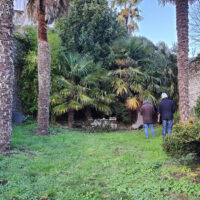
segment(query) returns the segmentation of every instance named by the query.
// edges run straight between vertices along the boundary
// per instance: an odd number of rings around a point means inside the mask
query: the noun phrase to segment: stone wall
[[[193,63],[193,65],[192,63],[190,67],[189,78],[189,101],[190,109],[192,109],[196,104],[197,100],[200,95],[200,63]]]

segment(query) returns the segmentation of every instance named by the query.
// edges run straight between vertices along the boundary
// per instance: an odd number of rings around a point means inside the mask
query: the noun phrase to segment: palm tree
[[[63,60],[61,64],[60,74],[56,77],[53,83],[55,90],[51,96],[51,103],[53,107],[52,112],[56,115],[60,115],[68,113],[68,125],[71,129],[74,119],[74,112],[80,110],[84,108],[86,109],[86,117],[87,123],[90,116],[91,116],[90,109],[92,107],[106,114],[110,114],[111,111],[108,105],[112,100],[112,95],[109,95],[99,87],[99,82],[103,79],[104,74],[101,69],[98,65],[93,63],[91,59],[87,57],[82,57],[78,54],[73,54],[69,53],[71,54],[64,55]]]
[[[117,96],[121,96],[126,99],[125,100],[126,105],[128,109],[134,110],[138,110],[140,107],[144,99],[148,99],[152,101],[151,102],[155,104],[156,103],[156,99],[155,98],[152,94],[153,94],[153,87],[156,87],[157,81],[157,79],[153,77],[149,77],[148,74],[143,73],[138,69],[131,66],[126,68],[122,69],[115,70],[109,74],[113,77],[112,80],[113,89]]]
[[[166,3],[168,2],[173,3],[176,5],[176,17],[177,25],[178,47],[178,77],[179,97],[179,108],[181,120],[183,122],[187,122],[189,117],[189,104],[188,83],[189,72],[188,57],[189,48],[188,41],[188,21],[189,23],[188,14],[188,2],[192,3],[196,0],[159,0],[159,2]]]
[[[48,135],[49,133],[49,110],[50,88],[50,50],[47,37],[47,23],[51,23],[53,18],[54,19],[60,14],[62,10],[63,12],[65,8],[68,8],[68,1],[66,0],[47,0],[49,1],[43,0],[28,0],[27,5],[27,9],[29,16],[33,19],[38,21],[38,83],[39,87],[38,104],[38,133],[44,135]]]
[[[113,48],[115,53],[116,61],[116,69],[111,72],[111,76],[113,89],[117,96],[125,102],[126,107],[130,110],[136,110],[138,115],[139,122],[141,118],[139,111],[141,106],[144,99],[149,99],[155,106],[156,102],[156,98],[157,94],[161,91],[162,86],[160,80],[161,74],[158,70],[161,66],[157,67],[157,59],[160,63],[160,58],[158,54],[158,48],[151,42],[145,38],[141,37],[133,37],[131,38],[118,40],[113,44]]]
[[[0,39],[0,152],[2,152],[6,151],[10,149],[11,136],[12,130],[11,117],[12,119],[12,96],[13,76],[13,72],[14,68],[13,61],[13,24],[12,20],[14,12],[13,11],[13,0],[1,0],[0,3],[0,11],[1,15],[0,20],[0,32],[1,30]]]
[[[178,72],[177,65],[177,56],[175,52],[173,52],[173,50],[168,49],[167,45],[164,43],[162,42],[157,45],[159,55],[161,58],[161,60],[162,64],[158,62],[158,64],[162,67],[159,67],[161,71],[160,72],[162,78],[161,79],[162,84],[165,88],[162,89],[167,92],[168,95],[169,93],[170,98],[172,98],[175,102],[177,106],[178,104],[178,83],[177,76]]]
[[[139,28],[137,22],[135,22],[141,20],[140,10],[136,7],[139,2],[140,4],[141,0],[111,0],[112,6],[114,7],[116,5],[121,8],[120,12],[118,14],[118,19],[120,23],[124,25],[127,29],[129,35],[134,31],[138,29]]]

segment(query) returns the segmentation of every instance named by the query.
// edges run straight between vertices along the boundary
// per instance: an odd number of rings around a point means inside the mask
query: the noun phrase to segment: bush
[[[200,119],[200,95],[197,101],[197,103],[195,107],[195,113],[198,119]]]
[[[189,123],[185,124],[180,124],[180,123],[176,125],[175,126],[171,135],[165,137],[164,141],[163,142],[163,148],[165,152],[169,155],[173,157],[180,157],[185,156],[191,153],[193,153],[199,156],[200,154],[200,122],[196,122],[190,121]]]

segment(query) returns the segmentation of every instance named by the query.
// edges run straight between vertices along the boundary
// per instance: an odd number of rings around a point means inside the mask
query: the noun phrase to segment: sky
[[[177,42],[176,31],[176,15],[175,6],[172,4],[167,4],[164,6],[159,4],[157,0],[143,0],[138,6],[141,11],[141,16],[142,14],[143,20],[139,22],[138,21],[139,27],[139,31],[136,32],[135,35],[142,36],[144,36],[151,40],[154,44],[156,44],[162,41],[164,41],[170,48]]]

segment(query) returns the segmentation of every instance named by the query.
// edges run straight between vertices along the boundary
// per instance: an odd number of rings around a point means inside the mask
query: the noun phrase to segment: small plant
[[[112,130],[112,128],[110,124],[105,125],[102,129],[102,131],[107,132],[111,132]]]
[[[180,123],[175,126],[172,134],[168,136],[166,136],[163,142],[163,148],[165,152],[169,155],[173,157],[180,157],[185,156],[191,153],[193,153],[197,155],[200,155],[200,122],[195,122],[191,121],[186,124],[182,124]]]

